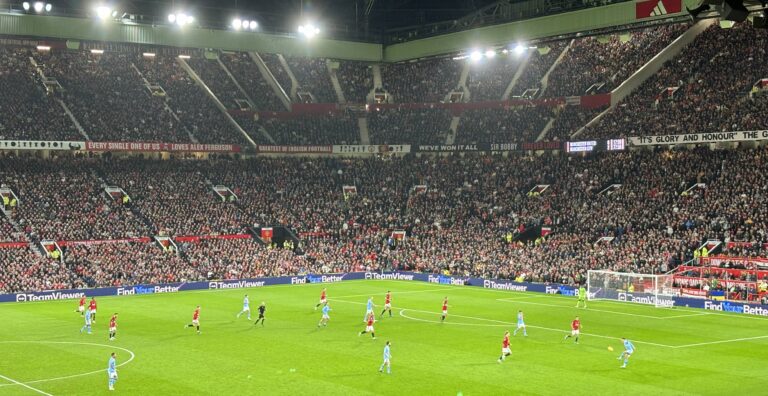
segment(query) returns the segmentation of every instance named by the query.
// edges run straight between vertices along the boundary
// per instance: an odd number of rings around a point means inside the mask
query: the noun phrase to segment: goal
[[[674,307],[674,297],[678,294],[677,289],[673,287],[673,275],[662,275],[623,273],[610,271],[590,270],[587,277],[587,292],[589,300],[611,300],[651,305],[658,307]]]

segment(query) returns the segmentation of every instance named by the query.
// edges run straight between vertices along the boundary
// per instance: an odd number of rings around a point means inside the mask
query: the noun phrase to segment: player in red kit
[[[322,305],[323,305],[327,302],[326,289],[327,288],[323,288],[320,298],[320,302],[316,305],[315,310]]]
[[[95,323],[96,319],[96,314],[97,304],[94,296],[92,298],[89,303],[89,309],[91,312],[92,322]]]
[[[502,363],[505,359],[507,356],[511,355],[510,342],[510,335],[509,331],[505,331],[504,338],[502,342],[502,353],[499,359],[498,358],[498,363]]]
[[[86,298],[84,295],[79,301],[79,305],[77,310],[74,312],[78,312],[82,315],[80,316],[84,315],[85,308]]]
[[[110,319],[109,326],[109,340],[111,341],[115,339],[116,335],[116,331],[117,325],[116,323],[118,314],[114,313]]]
[[[363,334],[370,332],[372,336],[372,339],[376,339],[373,325],[375,320],[375,314],[371,312],[368,316],[366,323],[366,328],[365,330],[360,332],[359,335],[360,336]]]
[[[578,316],[572,321],[571,326],[571,334],[565,336],[564,340],[569,338],[570,337],[575,337],[575,343],[578,344],[581,326],[579,317]]]
[[[200,334],[199,316],[200,312],[200,306],[198,305],[195,310],[193,314],[193,318],[191,323],[186,325],[185,324],[185,328],[192,327],[196,327],[197,331],[197,334]]]
[[[388,291],[385,297],[385,301],[384,308],[380,316],[380,317],[384,317],[383,316],[386,311],[390,311],[389,312],[390,317],[392,317],[391,303],[391,291]]]
[[[442,306],[442,313],[441,322],[445,322],[444,321],[447,315],[448,305],[448,299],[447,295],[444,299]]]

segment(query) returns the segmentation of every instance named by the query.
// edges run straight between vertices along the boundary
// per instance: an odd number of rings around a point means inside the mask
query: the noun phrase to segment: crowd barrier
[[[489,279],[408,272],[354,272],[337,274],[288,276],[235,280],[217,280],[117,287],[48,291],[6,294],[0,294],[0,302],[21,302],[48,301],[94,297],[171,293],[193,290],[210,290],[250,288],[277,285],[317,283],[332,283],[353,280],[388,280],[417,281],[449,285],[475,287],[498,290],[521,292],[528,292],[576,296],[576,287],[567,285],[520,282],[508,280]],[[684,307],[761,316],[768,316],[768,305],[740,303],[727,301],[715,301],[707,299],[686,297],[667,297],[664,307]],[[655,303],[653,299],[642,293],[617,293],[615,300],[646,305]]]

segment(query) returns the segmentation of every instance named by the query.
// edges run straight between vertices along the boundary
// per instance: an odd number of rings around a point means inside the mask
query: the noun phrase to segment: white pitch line
[[[99,346],[121,350],[126,352],[130,355],[129,359],[117,365],[118,368],[128,364],[135,359],[135,354],[131,351],[125,348],[115,346],[107,344],[80,342],[52,341],[0,341],[0,344],[17,343],[49,344],[59,344],[84,345]],[[100,369],[89,372],[65,376],[29,381],[25,382],[28,384],[33,384],[81,377],[101,373],[105,371],[104,369]],[[0,387],[13,386],[16,384],[0,384]]]
[[[515,323],[502,321],[491,319],[453,314],[448,316],[498,323],[501,325],[515,325]],[[402,311],[408,311],[432,314],[438,316],[440,313],[436,311],[429,311],[396,307],[392,307],[401,309],[400,315],[409,319],[420,321],[431,322],[431,321],[424,319],[411,318],[403,315]],[[539,326],[526,325],[527,327],[532,328],[558,332],[563,333],[570,333],[570,330],[557,329]],[[635,343],[670,348],[674,348],[674,346],[644,341],[640,341],[634,340]],[[581,333],[584,335],[607,339],[618,340],[618,337],[607,336],[589,333]],[[458,325],[475,326],[490,326],[488,325],[484,325],[461,323],[442,322],[434,321],[434,323],[442,323]],[[366,303],[341,300],[336,299],[335,301],[345,303],[361,305],[365,305]]]
[[[768,338],[768,334],[763,336],[759,336],[742,338],[726,340],[707,342],[698,343],[682,345],[673,347],[674,348],[683,348],[699,346],[727,343],[745,341],[752,340]]]
[[[408,294],[421,293],[434,292],[438,292],[443,290],[443,288],[438,289],[432,288],[434,289],[424,289],[413,291],[404,291],[399,292],[397,291],[391,293],[394,295]],[[369,293],[367,294],[349,295],[339,296],[335,298],[340,298],[363,297],[369,297],[373,295]],[[334,298],[328,298],[332,300]]]
[[[666,319],[693,316],[705,315],[708,313],[694,313],[687,315],[663,316],[659,316],[639,314],[630,313],[618,311],[607,310],[592,308],[585,308],[586,311],[602,312],[620,315],[639,317],[651,319],[658,319],[662,320]],[[575,309],[575,306],[568,306],[557,304],[540,303],[527,301],[514,300],[514,301],[507,299],[497,299],[497,301],[536,305],[566,309]]]
[[[48,393],[36,388],[30,386],[26,384],[2,375],[0,375],[0,378],[4,379],[15,384],[15,385],[19,385],[33,391],[43,395],[49,396],[53,396],[52,394]]]

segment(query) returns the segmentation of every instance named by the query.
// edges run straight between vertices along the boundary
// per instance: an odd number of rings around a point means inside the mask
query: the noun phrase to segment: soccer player
[[[259,315],[254,325],[258,324],[260,320],[263,328],[264,325],[265,317],[265,313],[266,309],[265,302],[262,302],[260,306],[258,308]]]
[[[383,362],[381,366],[380,367],[379,372],[383,372],[383,369],[385,365],[387,368],[387,374],[391,374],[391,367],[390,358],[391,360],[390,342],[386,341],[383,354]]]
[[[89,309],[91,312],[92,318],[92,322],[95,323],[96,318],[96,314],[97,304],[94,296],[92,298],[89,304]]]
[[[92,334],[91,326],[92,322],[91,312],[90,310],[86,310],[84,316],[85,323],[83,327],[81,328],[80,333],[83,333],[84,330],[87,330],[87,334]]]
[[[76,313],[78,312],[82,315],[80,316],[84,316],[85,306],[86,301],[86,297],[84,295],[79,301],[79,305],[77,310],[75,311]]]
[[[370,332],[372,336],[372,340],[373,339],[377,338],[375,336],[374,327],[373,325],[375,320],[375,316],[373,312],[369,312],[366,323],[366,327],[364,331],[362,331],[357,335],[361,336],[363,334]]]
[[[501,355],[498,360],[498,363],[502,363],[505,359],[507,356],[511,355],[510,343],[509,330],[505,331],[504,338],[502,342],[502,351]]]
[[[580,326],[581,328],[579,316],[578,318],[578,316],[572,321],[571,326],[572,330],[570,335],[566,335],[564,339],[564,340],[569,338],[571,337],[575,337],[575,343],[578,344],[579,337],[580,333]]]
[[[622,341],[625,349],[622,353],[618,358],[618,360],[622,360],[623,358],[623,364],[620,368],[626,368],[627,365],[630,357],[634,351],[635,347],[631,341],[625,338],[621,338]]]
[[[246,294],[243,301],[243,308],[241,312],[237,314],[236,318],[239,318],[243,313],[247,313],[247,319],[251,321],[251,313],[249,305],[249,299],[247,294]]]
[[[380,316],[382,318],[385,312],[389,311],[390,318],[391,316],[392,318],[391,301],[391,293],[392,292],[388,291],[385,297],[385,301],[384,308]]]
[[[320,298],[320,302],[316,305],[315,310],[322,305],[326,304],[327,301],[326,288],[323,288]]]
[[[114,313],[110,319],[109,326],[109,340],[111,341],[115,339],[116,335],[116,330],[117,326],[116,323],[118,314]]]
[[[366,306],[366,314],[365,314],[363,322],[366,322],[368,317],[372,314],[374,309],[375,305],[373,302],[373,298],[371,295],[368,300]]]
[[[323,307],[322,310],[322,317],[319,323],[318,322],[318,327],[323,326],[327,326],[327,324],[330,318],[329,315],[329,311],[330,313],[331,309],[328,303],[326,302]]]
[[[198,305],[195,310],[193,314],[193,318],[191,323],[186,325],[185,324],[185,328],[192,327],[196,327],[197,331],[197,334],[200,334],[199,316],[200,312],[200,306]]]
[[[578,309],[579,305],[583,303],[583,307],[587,309],[586,299],[587,301],[587,292],[586,288],[582,285],[581,284],[578,290],[578,298],[576,306]]]
[[[445,318],[446,319],[448,308],[448,299],[447,295],[444,299],[442,306],[442,313],[441,322],[444,322]]]
[[[522,327],[523,331],[523,335],[527,337],[527,328],[524,322],[524,315],[522,311],[523,310],[519,310],[517,316],[517,327],[512,336],[516,336],[517,333]]]
[[[107,368],[109,390],[112,391],[114,390],[114,385],[118,378],[116,362],[116,353],[112,351],[110,358],[108,362],[108,370]]]

